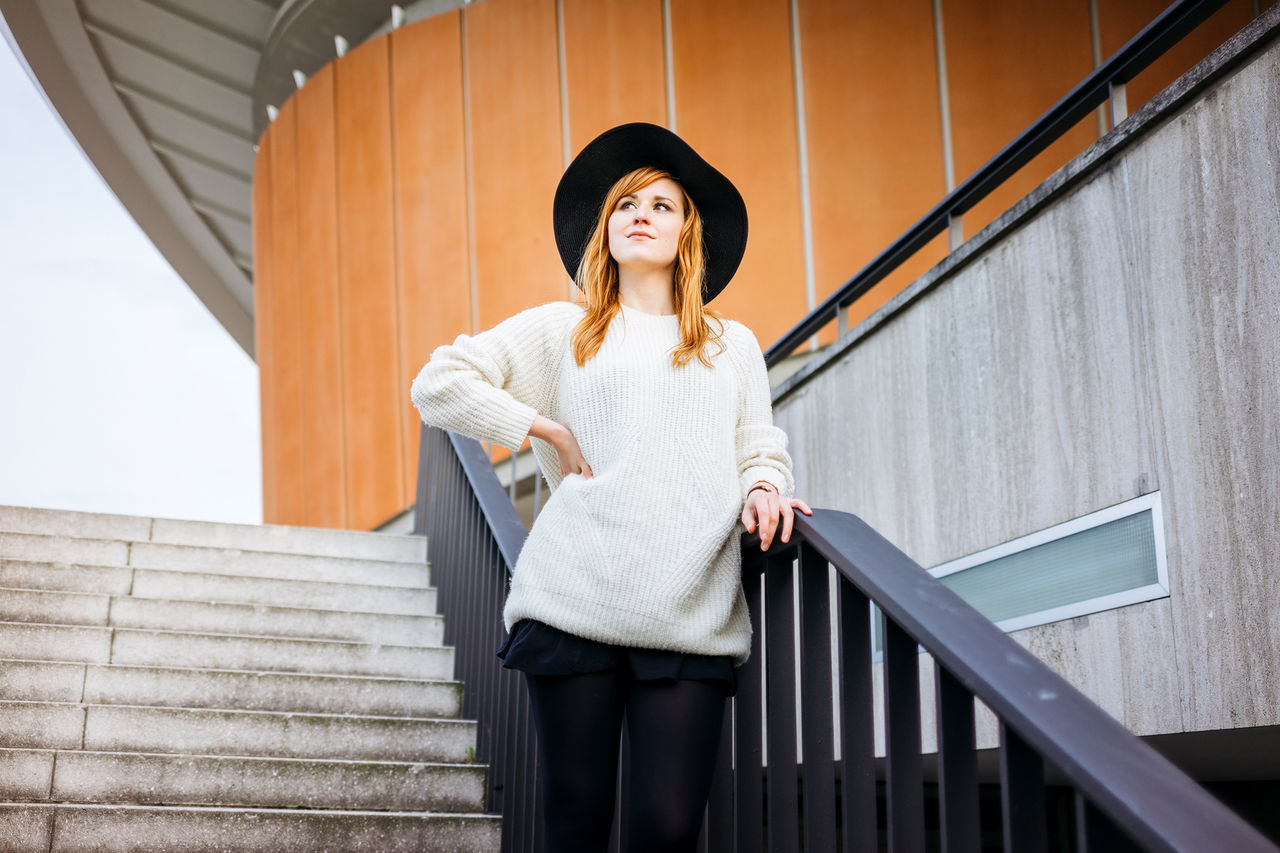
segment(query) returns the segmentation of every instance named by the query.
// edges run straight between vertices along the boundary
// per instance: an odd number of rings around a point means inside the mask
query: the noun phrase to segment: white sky
[[[258,523],[262,514],[257,366],[220,326],[137,227],[53,113],[6,44],[0,38],[0,505],[34,506],[167,517]]]

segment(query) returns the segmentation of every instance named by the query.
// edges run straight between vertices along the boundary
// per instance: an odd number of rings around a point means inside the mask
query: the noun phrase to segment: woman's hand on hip
[[[770,489],[754,489],[749,493],[741,516],[741,520],[747,532],[755,532],[758,526],[761,543],[761,550],[768,550],[781,521],[781,540],[784,544],[789,541],[792,532],[795,510],[799,510],[808,516],[812,514],[811,508],[802,500],[795,498],[785,498]]]
[[[562,477],[574,473],[580,474],[585,478],[591,478],[593,474],[590,466],[585,459],[576,438],[568,427],[538,414],[535,419],[529,433],[533,437],[539,438],[548,442],[556,449],[559,460]]]

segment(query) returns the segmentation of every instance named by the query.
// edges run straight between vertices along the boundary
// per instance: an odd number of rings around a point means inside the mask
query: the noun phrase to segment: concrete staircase
[[[485,814],[486,768],[471,763],[476,723],[458,719],[462,686],[452,680],[454,650],[444,647],[421,537],[269,526],[235,525],[0,507],[0,851],[140,850],[171,851],[486,851],[499,849],[499,819]]]

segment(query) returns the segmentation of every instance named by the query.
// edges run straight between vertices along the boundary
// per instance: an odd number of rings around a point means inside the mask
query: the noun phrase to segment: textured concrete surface
[[[84,664],[55,662],[12,660],[0,660],[0,700],[42,701],[47,702],[80,702],[84,687],[85,669]]]
[[[0,748],[0,798],[23,800],[40,800],[48,798],[51,787],[55,752],[51,750]],[[3,836],[0,836],[0,850],[3,850]]]
[[[0,836],[22,840],[20,850],[49,850],[59,853],[110,850],[140,853],[220,853],[296,851],[300,853],[418,853],[422,851],[449,851],[453,853],[491,853],[500,849],[500,824],[497,818],[479,815],[443,815],[412,813],[343,812],[221,808],[15,804],[0,804]]]
[[[214,603],[131,597],[116,597],[111,602],[109,625],[143,629],[164,629],[179,626],[188,631],[207,633],[212,632],[284,637],[302,637],[372,643],[415,645],[440,645],[443,635],[443,620],[438,616],[409,616],[231,603]],[[5,613],[4,594],[0,589],[0,614]],[[101,616],[106,621],[105,604]]]
[[[205,546],[222,549],[239,549],[325,556],[338,556],[363,559],[423,563],[426,559],[426,543],[423,537],[353,531],[266,525],[230,524],[140,517],[26,507],[0,506],[0,531],[66,537]]]
[[[182,598],[207,601],[228,601],[267,605],[302,607],[409,615],[431,615],[436,613],[436,589],[302,581],[138,569],[135,574],[132,590],[133,595],[152,598]]]
[[[26,772],[29,793],[12,797],[55,801],[139,804],[237,805],[276,808],[317,808],[452,812],[483,812],[487,769],[473,765],[340,761],[308,761],[292,759],[59,751],[50,791],[49,774],[53,767],[51,752],[0,751],[0,779],[11,766]],[[7,789],[0,781],[0,796]]]
[[[230,574],[281,579],[373,584],[386,586],[423,587],[429,584],[428,569],[422,564],[275,553],[245,550],[145,543],[133,543],[130,547],[130,565],[136,568]]]
[[[326,556],[337,556],[372,560],[422,563],[426,561],[426,541],[424,537],[394,535],[379,533],[267,525],[243,525],[156,519],[150,537],[151,542]]]
[[[120,515],[10,506],[0,506],[0,531],[95,539],[116,539],[132,541],[144,541],[148,539],[152,523],[150,518]]]
[[[133,573],[130,568],[0,559],[0,586],[11,588],[37,589],[112,594],[128,594]]]
[[[90,704],[139,705],[370,715],[377,716],[456,717],[460,710],[462,685],[458,682],[327,676],[300,674],[112,665],[90,666],[81,687],[78,678],[74,684],[75,696]],[[67,701],[35,695],[35,688],[25,688],[30,695],[5,696],[6,664],[0,661],[0,697]],[[23,685],[35,680],[24,679]]]
[[[0,850],[496,850],[500,839],[499,820],[483,815],[488,768],[471,763],[477,726],[459,719],[463,685],[452,681],[454,650],[440,646],[443,632],[420,538],[176,522],[0,507]]]
[[[4,532],[0,532],[0,552],[6,560],[66,563],[81,563],[105,566],[128,566],[129,544],[121,541],[116,541]]]
[[[85,708],[77,704],[13,701],[0,701],[0,747],[48,749],[74,749],[82,746],[85,721]]]
[[[103,627],[86,627],[8,622],[0,622],[0,648],[7,657],[17,659],[74,662],[108,662],[110,654],[111,629]]]
[[[475,746],[476,724],[469,721],[241,711],[229,711],[89,705],[83,728],[85,749],[112,752],[130,751],[219,755],[245,755],[423,762],[467,762],[467,748]],[[48,747],[73,745],[41,744],[13,744]]]
[[[390,645],[377,645],[319,640],[266,638],[249,636],[114,629],[110,663],[198,667],[215,665],[219,668],[381,676],[424,679],[443,679],[453,677],[453,649]]]
[[[106,625],[110,596],[98,594],[0,588],[0,621],[50,623],[81,625]]]
[[[1280,339],[1280,47],[1273,43],[1188,105],[1162,118],[1063,193],[1027,204],[1035,213],[1006,231],[997,221],[983,248],[924,289],[901,297],[908,309],[871,318],[875,330],[853,329],[852,344],[820,369],[796,375],[775,404],[776,421],[792,438],[799,494],[811,503],[855,512],[926,567],[962,556],[1155,490],[1162,494],[1171,598],[1020,632],[1014,636],[1133,729],[1142,734],[1280,724],[1280,619]]]

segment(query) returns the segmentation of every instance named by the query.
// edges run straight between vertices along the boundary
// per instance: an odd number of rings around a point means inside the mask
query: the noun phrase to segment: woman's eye
[[[664,202],[658,202],[653,206],[657,209],[668,211],[672,208]]]
[[[631,201],[624,201],[620,203],[618,210],[625,210],[635,206],[635,202]]]

